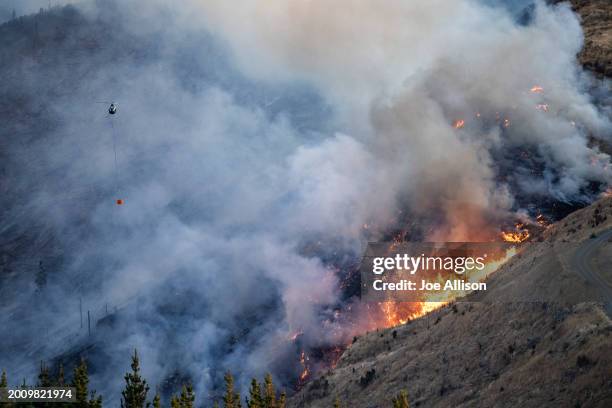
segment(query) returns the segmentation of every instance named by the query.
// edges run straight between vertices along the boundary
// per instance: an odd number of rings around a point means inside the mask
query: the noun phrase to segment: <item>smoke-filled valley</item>
[[[12,19],[0,26],[0,205],[0,325],[4,331],[0,365],[15,378],[34,378],[41,360],[71,364],[86,355],[95,388],[117,401],[130,353],[137,348],[149,383],[169,387],[187,378],[201,394],[216,393],[228,369],[235,373],[239,389],[247,389],[249,379],[271,371],[276,383],[290,391],[302,386],[307,376],[332,366],[355,335],[395,324],[381,309],[360,302],[357,268],[366,241],[382,240],[495,242],[517,223],[537,235],[543,220],[554,221],[606,194],[612,174],[609,152],[612,139],[609,81],[583,70],[576,57],[584,44],[579,20],[567,4],[463,0],[415,2],[390,1],[383,7],[376,2],[270,1],[263,8],[259,2],[187,1],[176,4],[160,1],[86,0]],[[421,314],[426,305],[410,305],[400,320]],[[117,114],[107,112],[113,102]]]

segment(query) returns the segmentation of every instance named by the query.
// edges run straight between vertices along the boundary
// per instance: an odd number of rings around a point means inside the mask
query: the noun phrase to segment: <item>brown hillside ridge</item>
[[[573,286],[572,253],[552,268],[548,265],[537,265],[538,251],[572,243],[576,251],[596,248],[598,261],[611,260],[612,238],[607,238],[612,230],[612,197],[608,197],[572,214],[551,227],[545,232],[542,243],[531,245],[496,272],[490,280],[501,279],[500,284],[491,287],[488,301],[476,302],[474,298],[454,303],[423,317],[398,327],[369,333],[359,338],[344,352],[335,369],[312,380],[290,400],[289,407],[331,408],[337,396],[350,408],[391,407],[391,399],[403,389],[407,389],[411,407],[612,407],[612,322],[603,304],[590,302],[567,304],[535,302],[494,301],[508,291],[518,293],[549,279],[569,280]],[[612,269],[609,263],[599,269],[610,274]],[[552,289],[567,290],[562,283]],[[604,276],[608,283],[612,284],[611,276]]]
[[[587,68],[597,73],[612,77],[612,0],[570,0],[572,7],[580,16],[585,37],[585,43],[582,51],[579,56],[581,63]],[[561,1],[555,0],[555,4]]]

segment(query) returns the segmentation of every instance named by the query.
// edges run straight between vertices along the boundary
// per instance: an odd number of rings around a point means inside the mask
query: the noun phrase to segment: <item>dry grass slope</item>
[[[585,39],[585,43],[584,48],[579,57],[582,64],[589,69],[597,73],[610,77],[612,76],[612,2],[609,0],[571,0],[572,8],[581,16]]]
[[[600,305],[592,303],[568,305],[545,303],[490,302],[461,302],[450,305],[429,315],[396,328],[368,333],[360,338],[346,350],[335,369],[312,381],[289,402],[291,407],[331,407],[336,395],[353,408],[389,407],[391,399],[400,389],[407,389],[412,407],[536,407],[545,406],[568,407],[612,407],[612,323]],[[547,230],[544,245],[561,244],[565,241],[579,242],[612,227],[612,198],[606,198],[571,215]],[[519,290],[524,290],[552,272],[548,268],[535,269],[519,278]],[[525,268],[520,261],[499,272],[499,276],[510,279]],[[539,245],[525,251],[524,258],[532,256],[529,251],[538,251]],[[501,285],[495,289],[502,293],[506,288]],[[495,299],[497,293],[491,292],[490,296]]]

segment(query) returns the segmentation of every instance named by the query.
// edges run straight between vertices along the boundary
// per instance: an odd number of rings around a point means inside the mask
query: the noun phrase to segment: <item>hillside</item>
[[[587,68],[597,73],[612,77],[612,10],[609,0],[571,0],[572,8],[581,16],[585,39],[585,46],[579,57],[582,64]]]
[[[335,369],[312,381],[291,400],[291,407],[330,407],[336,395],[351,407],[389,407],[391,397],[403,389],[408,390],[412,407],[469,407],[473,406],[526,407],[549,405],[564,407],[608,407],[612,401],[612,323],[602,308],[595,303],[560,304],[542,302],[516,303],[506,293],[508,281],[514,283],[513,293],[527,292],[557,269],[534,266],[526,275],[524,261],[532,259],[542,248],[594,240],[612,227],[612,198],[605,198],[589,207],[578,211],[550,228],[542,244],[533,245],[507,264],[491,279],[502,281],[492,287],[483,302],[459,302],[399,327],[369,333],[355,341],[344,353]],[[611,243],[603,244],[606,254],[598,254],[597,259],[609,259]],[[572,271],[565,269],[566,275],[573,276]]]

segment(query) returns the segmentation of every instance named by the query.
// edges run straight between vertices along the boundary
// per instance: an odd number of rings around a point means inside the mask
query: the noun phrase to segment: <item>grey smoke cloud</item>
[[[588,82],[576,64],[575,56],[583,45],[579,21],[566,4],[553,8],[536,1],[532,24],[522,26],[505,8],[491,7],[475,1],[387,2],[384,7],[367,1],[326,4],[319,2],[268,2],[265,8],[252,1],[233,13],[225,2],[197,2],[208,23],[227,38],[244,70],[257,78],[304,78],[312,83],[333,102],[343,126],[355,137],[383,156],[389,174],[399,175],[386,184],[396,191],[441,201],[433,204],[435,208],[445,207],[448,200],[472,203],[484,210],[508,210],[513,201],[505,186],[492,179],[498,154],[518,146],[531,146],[538,151],[549,175],[545,186],[540,185],[540,193],[564,200],[575,198],[590,180],[609,181],[609,157],[587,143],[587,136],[610,139],[610,121],[593,106],[586,90]],[[460,118],[466,120],[467,128],[458,133],[448,125]],[[513,182],[525,188],[536,181],[527,177]],[[502,125],[507,118],[508,129],[485,122],[498,117]],[[528,91],[536,84],[546,90],[541,94]],[[467,234],[459,231],[450,238],[467,239]],[[427,179],[424,183],[406,181],[406,175],[412,179]],[[548,112],[536,109],[537,105],[546,105]]]
[[[51,110],[60,125],[44,139],[17,149],[18,157],[43,169],[43,181],[30,199],[31,217],[39,217],[68,243],[67,261],[47,289],[50,311],[33,316],[35,324],[56,325],[60,310],[69,310],[64,323],[72,329],[78,322],[78,298],[85,297],[89,309],[98,310],[108,304],[119,311],[111,329],[95,329],[106,357],[93,381],[116,394],[131,348],[139,347],[146,377],[155,385],[180,368],[187,371],[200,390],[209,390],[225,368],[247,377],[271,370],[282,380],[297,349],[287,336],[302,330],[304,348],[342,343],[361,327],[344,325],[325,314],[339,302],[338,281],[333,269],[303,247],[320,240],[340,253],[360,254],[364,223],[380,231],[392,225],[398,210],[407,210],[418,219],[433,220],[424,239],[473,240],[475,231],[489,231],[516,209],[516,193],[577,199],[588,181],[610,181],[609,157],[588,144],[588,136],[610,140],[610,120],[593,104],[586,90],[590,80],[576,65],[575,55],[583,43],[579,23],[567,6],[551,8],[539,2],[531,25],[519,25],[511,13],[468,0],[416,2],[323,2],[245,1],[240,7],[223,1],[191,1],[178,8],[161,2],[124,2],[118,10],[84,2],[80,9],[91,18],[112,19],[119,33],[128,32],[127,41],[114,37],[103,45],[101,57],[75,91],[57,97]],[[542,175],[529,175],[511,151],[523,147],[535,152],[545,169]],[[133,48],[133,57],[109,63],[134,38],[157,38],[147,49]],[[67,344],[45,344],[33,355],[47,357]],[[100,101],[117,101],[119,113],[109,120]],[[23,357],[1,356],[10,371],[23,364]],[[42,78],[29,78],[32,95],[42,86]],[[57,66],[60,78],[72,77],[70,66]],[[30,182],[40,174],[32,169],[20,176]],[[117,142],[118,168],[114,162],[112,136]],[[461,130],[451,124],[462,117],[467,125]],[[545,88],[542,94],[529,92],[534,84]],[[14,340],[33,335],[15,330]],[[536,104],[548,104],[548,113],[536,109]],[[17,312],[3,314],[3,325]],[[125,206],[116,207],[115,198],[125,199]],[[73,194],[76,205],[63,200]],[[501,181],[499,174],[515,168]]]

